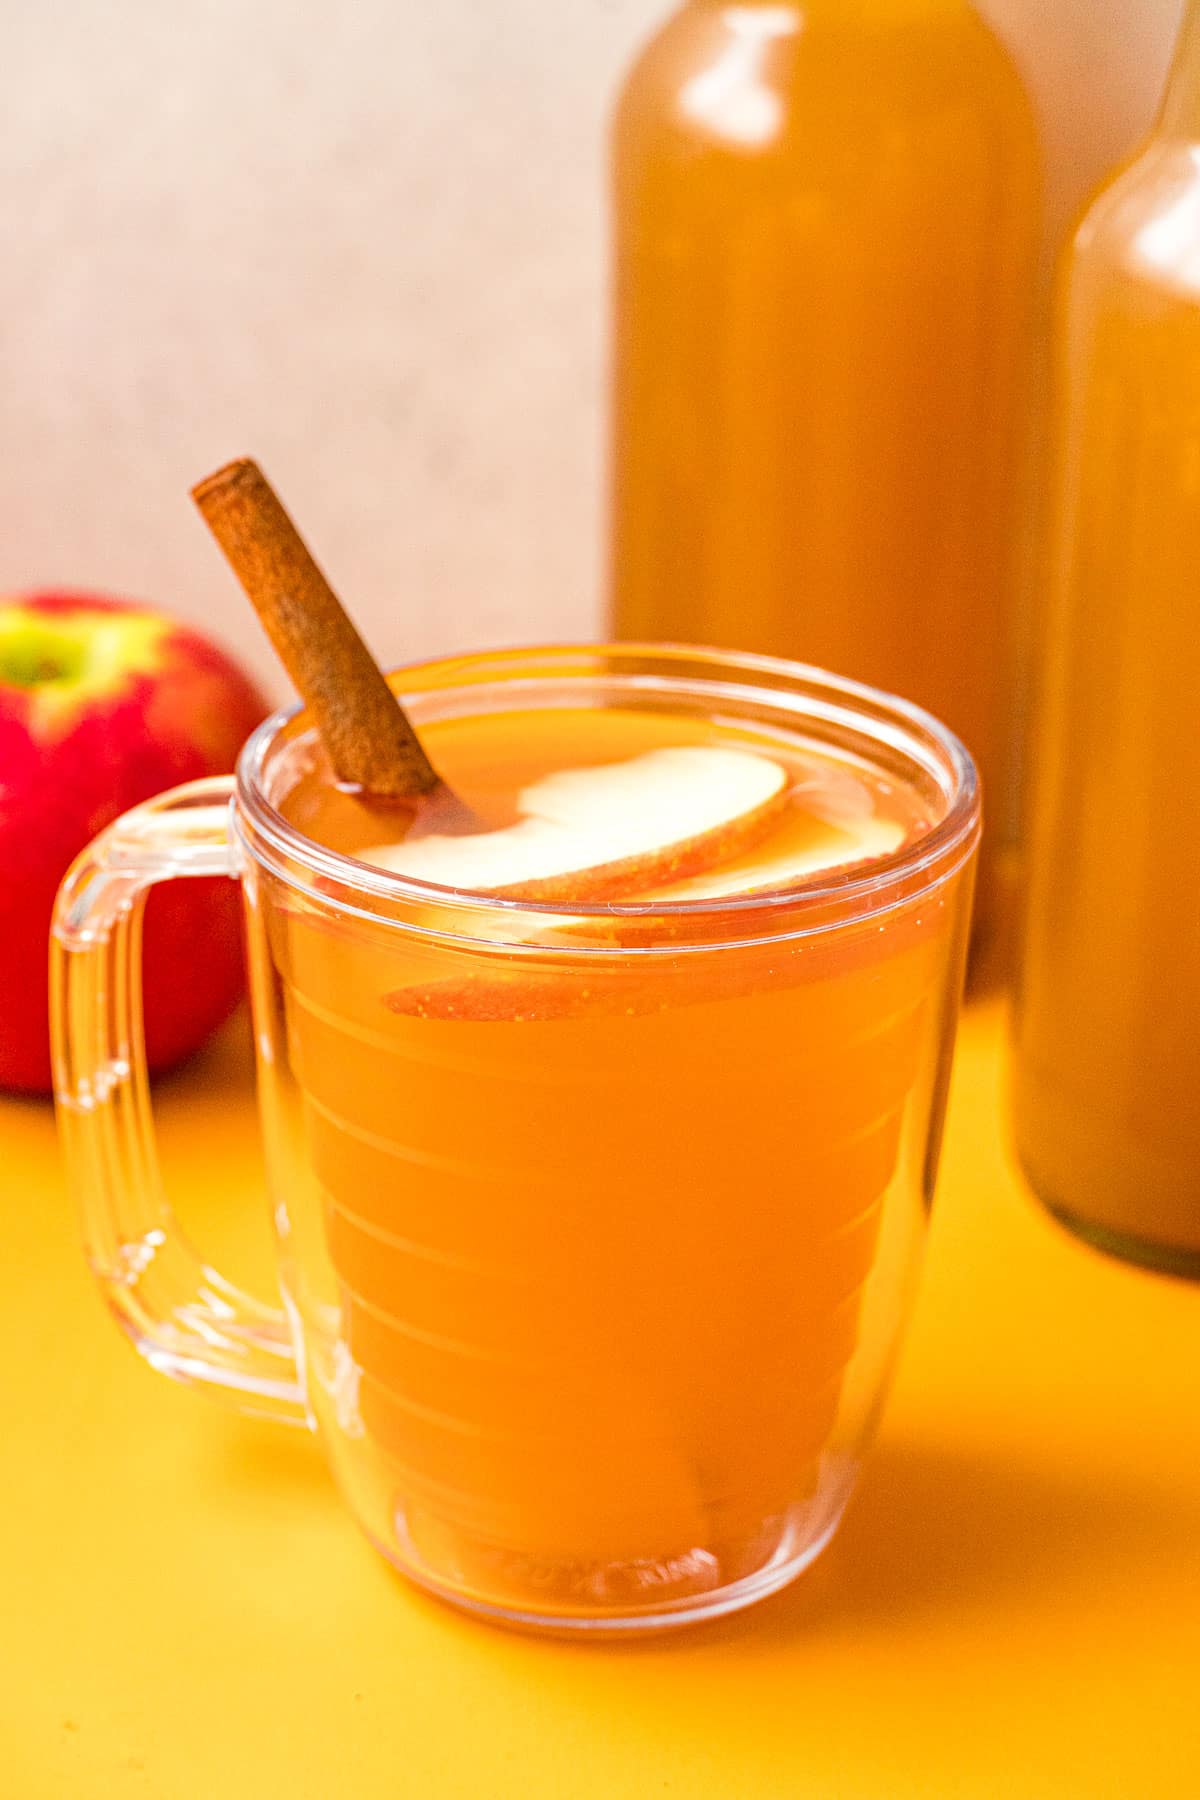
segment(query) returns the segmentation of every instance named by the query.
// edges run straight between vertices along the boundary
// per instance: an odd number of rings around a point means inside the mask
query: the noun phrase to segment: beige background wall
[[[603,333],[602,126],[609,95],[634,44],[667,9],[655,0],[373,0],[211,0],[190,9],[155,0],[0,0],[6,81],[0,117],[0,589],[41,582],[89,583],[161,600],[218,631],[278,682],[269,657],[184,495],[191,479],[244,448],[258,454],[300,516],[334,578],[389,660],[475,643],[591,633],[598,617]],[[1052,230],[1149,119],[1181,0],[986,0],[985,9],[1013,44],[1038,95],[1049,158]]]

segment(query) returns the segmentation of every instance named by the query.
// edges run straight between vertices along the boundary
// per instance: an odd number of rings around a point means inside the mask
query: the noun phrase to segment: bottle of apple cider
[[[1013,528],[1039,209],[1036,141],[1026,97],[1009,59],[967,0],[687,0],[640,56],[618,105],[614,140],[615,288],[611,617],[619,637],[728,645],[812,662],[916,699],[959,731],[980,763],[994,827],[1010,805]]]
[[[1200,273],[1200,0],[1191,1],[1159,125],[1143,153],[1101,192],[1077,233],[1066,272],[1058,337],[1058,468],[1052,568],[1054,587],[1035,752],[1031,874],[1016,1041],[1015,1118],[1019,1155],[1036,1190],[1049,1209],[1091,1241],[1141,1263],[1200,1276]]]

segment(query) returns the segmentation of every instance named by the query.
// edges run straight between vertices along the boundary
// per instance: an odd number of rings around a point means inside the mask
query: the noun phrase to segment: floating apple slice
[[[621,968],[571,978],[568,974],[526,970],[518,964],[499,966],[493,976],[477,975],[396,989],[382,997],[392,1013],[440,1020],[482,1023],[543,1021],[581,1017],[634,1016],[676,1005],[717,999],[741,992],[759,976],[740,961],[694,969],[686,990],[657,986],[644,971]],[[797,886],[810,877],[849,872],[893,853],[908,835],[898,820],[859,817],[838,827],[803,813],[790,823],[789,842],[741,868],[724,868],[637,894],[637,900],[667,906],[683,901],[721,900]],[[661,916],[626,916],[603,920],[604,933],[613,949],[638,949],[670,941],[672,924]],[[522,944],[569,949],[576,921],[555,915],[519,935]],[[781,964],[772,977],[777,982],[788,981]],[[593,940],[599,925],[593,920],[587,934]],[[811,972],[811,958],[804,963],[805,979]]]
[[[769,757],[717,746],[679,746],[654,750],[618,763],[555,772],[517,793],[518,821],[498,830],[457,835],[430,834],[358,851],[359,859],[399,874],[462,891],[537,902],[581,904],[634,896],[709,871],[747,851],[783,805],[789,783],[786,769]]]
[[[870,816],[840,824],[814,819],[805,820],[804,838],[772,847],[769,854],[737,868],[724,867],[670,882],[639,893],[639,901],[669,904],[742,897],[758,892],[789,888],[813,875],[837,873],[892,854],[905,841],[906,829],[899,821]]]

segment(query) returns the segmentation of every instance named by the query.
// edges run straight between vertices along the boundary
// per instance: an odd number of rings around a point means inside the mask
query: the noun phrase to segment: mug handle
[[[208,1267],[192,1247],[165,1197],[152,1122],[142,1006],[141,936],[145,900],[152,886],[180,877],[239,876],[239,861],[231,831],[232,777],[218,777],[181,786],[125,813],[78,857],[59,891],[51,936],[51,1021],[58,1116],[69,1184],[79,1199],[87,1257],[116,1319],[148,1362],[162,1373],[229,1399],[242,1410],[305,1426],[309,1421],[295,1345],[283,1308],[250,1296]]]

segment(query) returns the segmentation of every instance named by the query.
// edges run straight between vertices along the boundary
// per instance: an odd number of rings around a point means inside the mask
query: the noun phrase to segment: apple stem
[[[254,461],[241,458],[222,467],[193,487],[192,497],[254,607],[290,677],[313,716],[338,778],[361,788],[364,797],[390,801],[415,801],[444,788],[402,707],[280,501]]]

